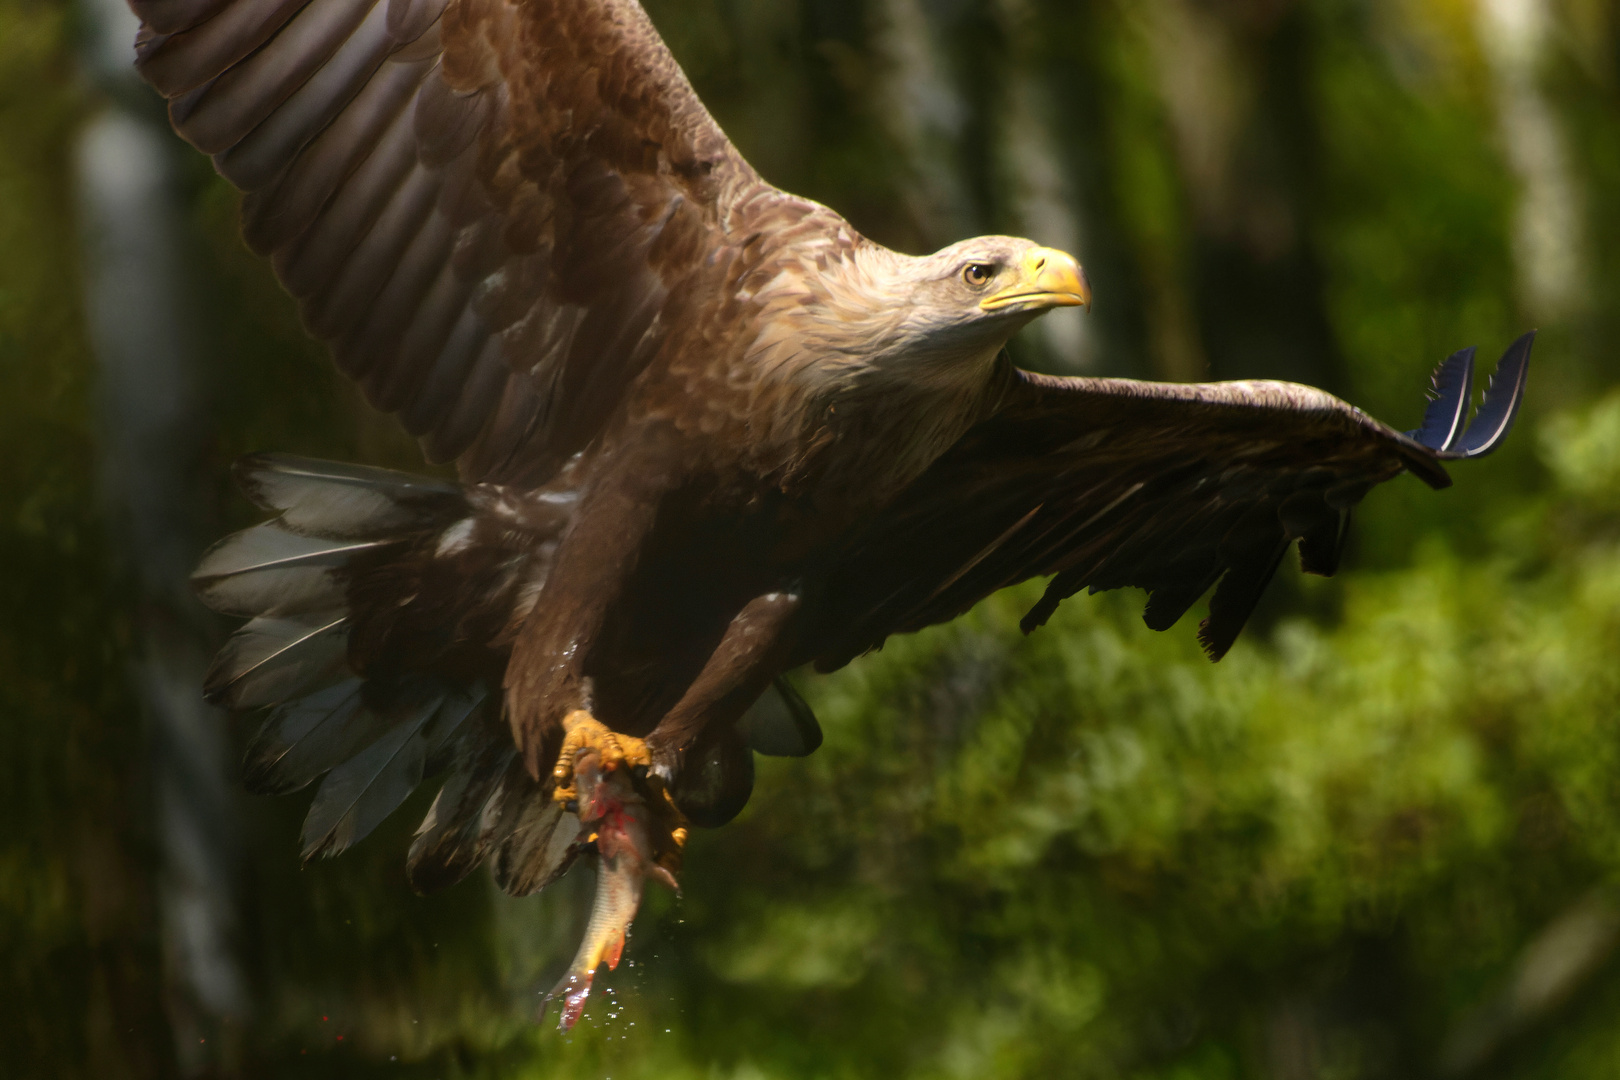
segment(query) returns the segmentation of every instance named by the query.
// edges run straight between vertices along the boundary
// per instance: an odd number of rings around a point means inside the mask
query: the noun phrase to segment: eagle
[[[268,710],[243,766],[249,789],[282,794],[319,782],[302,832],[304,858],[336,854],[362,838],[430,776],[444,779],[408,851],[409,880],[421,892],[450,886],[487,860],[500,887],[520,896],[544,888],[582,859],[596,867],[597,896],[578,955],[558,986],[564,1028],[578,1019],[598,964],[616,965],[648,878],[675,886],[689,828],[723,826],[749,799],[755,753],[807,755],[822,741],[814,715],[783,674],[807,666],[826,673],[902,634],[952,619],[992,592],[1036,576],[1050,579],[1022,626],[1030,632],[1079,589],[1143,588],[1147,626],[1163,631],[1213,589],[1198,635],[1211,660],[1226,654],[1291,544],[1307,573],[1335,572],[1352,508],[1375,485],[1408,471],[1435,489],[1450,483],[1443,462],[1487,454],[1508,434],[1523,394],[1532,335],[1510,346],[1471,424],[1473,350],[1440,365],[1421,428],[1402,434],[1310,386],[1259,381],[1188,385],[1031,374],[1012,365],[1004,346],[1049,309],[1091,305],[1090,285],[1074,257],[1025,239],[986,235],[916,258],[868,241],[831,209],[769,185],[726,140],[636,0],[135,0],[138,71],[167,99],[172,125],[242,191],[242,233],[297,301],[305,324],[376,408],[396,415],[433,463],[455,463],[456,481],[268,453],[237,463],[240,486],[271,518],[212,547],[194,574],[203,602],[246,621],[217,655],[203,692],[230,710]]]

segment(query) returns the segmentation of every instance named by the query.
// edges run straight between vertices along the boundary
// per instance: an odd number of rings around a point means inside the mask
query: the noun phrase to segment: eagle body
[[[866,515],[876,512],[993,408],[1011,370],[998,361],[1001,341],[979,344],[979,354],[938,358],[894,346],[892,356],[849,355],[828,359],[805,345],[813,329],[792,336],[753,341],[734,362],[649,368],[624,410],[571,470],[578,506],[559,541],[551,580],[516,640],[506,679],[508,715],[521,748],[535,747],[531,768],[537,771],[556,745],[523,741],[526,731],[556,732],[563,713],[585,707],[615,730],[652,738],[669,771],[702,731],[724,732],[782,671],[809,660],[796,634],[817,612],[825,555]],[[732,626],[751,639],[748,658],[728,647],[719,663],[739,667],[720,684],[691,694],[695,681],[718,656]],[[826,317],[828,306],[808,306],[809,289],[788,290],[776,274],[778,296],[764,302]],[[579,656],[578,665],[547,664],[556,656]],[[882,311],[858,314],[900,323]]]
[[[304,856],[335,854],[363,837],[428,777],[443,781],[407,857],[411,882],[424,892],[456,882],[484,861],[510,893],[540,890],[583,858],[598,865],[603,900],[565,986],[565,1025],[580,1013],[597,961],[616,962],[645,877],[673,883],[688,826],[723,825],[749,798],[754,752],[804,755],[821,742],[813,715],[782,675],[807,665],[826,672],[900,634],[953,618],[993,591],[1036,576],[1050,579],[1026,632],[1079,589],[1143,588],[1149,627],[1164,630],[1210,593],[1199,636],[1212,660],[1224,655],[1291,546],[1308,572],[1335,571],[1353,505],[1402,471],[1444,488],[1444,461],[1487,454],[1509,431],[1523,393],[1531,336],[1511,346],[1471,424],[1472,349],[1441,364],[1421,427],[1403,435],[1319,390],[1286,383],[1161,384],[1035,375],[1013,367],[1003,346],[1050,308],[1090,305],[1090,287],[1073,257],[1016,237],[974,237],[924,257],[893,252],[863,237],[833,210],[771,187],[736,151],[707,112],[635,0],[130,0],[142,20],[136,66],[168,100],[173,125],[243,191],[243,239],[269,260],[306,322],[375,407],[396,415],[432,461],[456,463],[457,483],[274,454],[239,462],[241,486],[272,518],[212,548],[194,578],[208,605],[247,620],[221,652],[204,686],[212,701],[268,715],[248,751],[247,786],[277,794],[319,783],[304,829]]]

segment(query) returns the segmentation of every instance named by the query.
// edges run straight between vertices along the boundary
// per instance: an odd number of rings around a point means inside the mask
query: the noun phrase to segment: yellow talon
[[[553,771],[555,782],[553,798],[557,803],[572,804],[579,798],[575,772],[576,764],[587,751],[594,751],[600,763],[599,767],[603,777],[621,767],[651,766],[651,756],[643,739],[613,732],[585,710],[574,710],[564,717],[565,739]],[[635,782],[646,799],[653,820],[649,821],[652,861],[648,870],[675,891],[679,891],[677,879],[683,849],[688,837],[686,819],[675,802],[674,794],[657,775],[647,775]],[[587,843],[598,840],[597,831],[592,830]],[[571,805],[570,810],[579,813],[580,807]]]
[[[594,749],[600,758],[602,772],[608,773],[622,766],[650,766],[651,758],[643,739],[613,732],[585,710],[574,710],[564,717],[565,740],[553,771],[556,783],[553,795],[554,801],[566,803],[578,798],[574,780],[574,765],[580,753]]]

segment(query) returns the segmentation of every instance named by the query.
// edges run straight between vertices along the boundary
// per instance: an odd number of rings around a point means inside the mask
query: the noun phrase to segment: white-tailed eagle
[[[456,462],[460,483],[278,456],[247,458],[238,471],[247,493],[275,517],[214,547],[195,575],[206,603],[249,620],[220,652],[205,691],[232,709],[271,709],[246,763],[251,788],[284,793],[321,781],[304,828],[305,856],[335,854],[365,835],[429,775],[445,779],[409,853],[409,877],[423,891],[454,883],[487,858],[509,892],[537,891],[583,856],[599,862],[599,897],[585,941],[563,984],[565,1026],[578,1016],[598,962],[615,963],[648,874],[673,884],[687,825],[722,825],[749,797],[753,750],[806,754],[821,740],[814,718],[780,676],[804,664],[832,670],[898,634],[953,618],[993,591],[1038,575],[1052,578],[1026,629],[1079,589],[1145,588],[1148,625],[1164,630],[1213,587],[1200,638],[1214,660],[1227,651],[1291,543],[1309,572],[1333,573],[1352,505],[1403,470],[1443,488],[1445,459],[1485,454],[1508,432],[1523,390],[1530,338],[1511,348],[1472,427],[1466,428],[1472,354],[1443,364],[1423,428],[1402,435],[1315,388],[1274,382],[1179,385],[1032,375],[1010,365],[1004,344],[1051,307],[1090,305],[1089,285],[1073,257],[1019,238],[979,237],[915,258],[867,241],[834,211],[766,184],[717,128],[635,0],[137,0],[139,70],[167,98],[174,126],[243,191],[244,236],[300,303],[304,320],[375,407],[396,414],[434,462]],[[746,732],[738,721],[775,684],[787,706]]]

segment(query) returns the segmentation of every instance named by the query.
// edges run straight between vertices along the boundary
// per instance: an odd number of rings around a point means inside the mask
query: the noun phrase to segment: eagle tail
[[[334,856],[369,834],[429,776],[448,772],[444,787],[418,832],[407,864],[412,882],[422,892],[444,887],[466,875],[489,851],[512,848],[519,823],[489,809],[532,800],[514,787],[512,744],[502,719],[499,683],[506,651],[493,640],[524,595],[532,598],[544,569],[527,558],[547,538],[502,519],[485,532],[508,537],[508,549],[474,542],[479,527],[489,523],[502,494],[384,470],[277,455],[255,455],[238,462],[237,477],[247,495],[276,518],[226,538],[205,555],[192,579],[203,601],[219,612],[249,618],[220,651],[204,684],[209,700],[229,708],[271,710],[245,753],[244,782],[250,791],[281,794],[320,782],[303,828],[303,857]]]
[[[450,760],[444,784],[417,830],[407,857],[407,875],[414,889],[423,894],[435,892],[460,881],[484,859],[494,829],[486,826],[485,810],[501,788],[516,754],[510,738],[499,729],[500,717],[492,715],[487,722],[459,732],[447,751]]]
[[[328,771],[311,805],[302,830],[303,859],[337,854],[368,834],[389,815],[425,780],[430,760],[440,755],[446,743],[486,702],[490,694],[481,683],[461,688],[429,679],[419,687],[412,687],[396,702],[375,709],[386,729],[372,743]]]
[[[582,828],[579,818],[553,799],[544,785],[532,779],[520,759],[515,758],[507,768],[501,783],[484,809],[485,842],[492,855],[492,869],[496,883],[510,895],[521,896],[536,892],[560,878],[572,866],[579,853]]]

